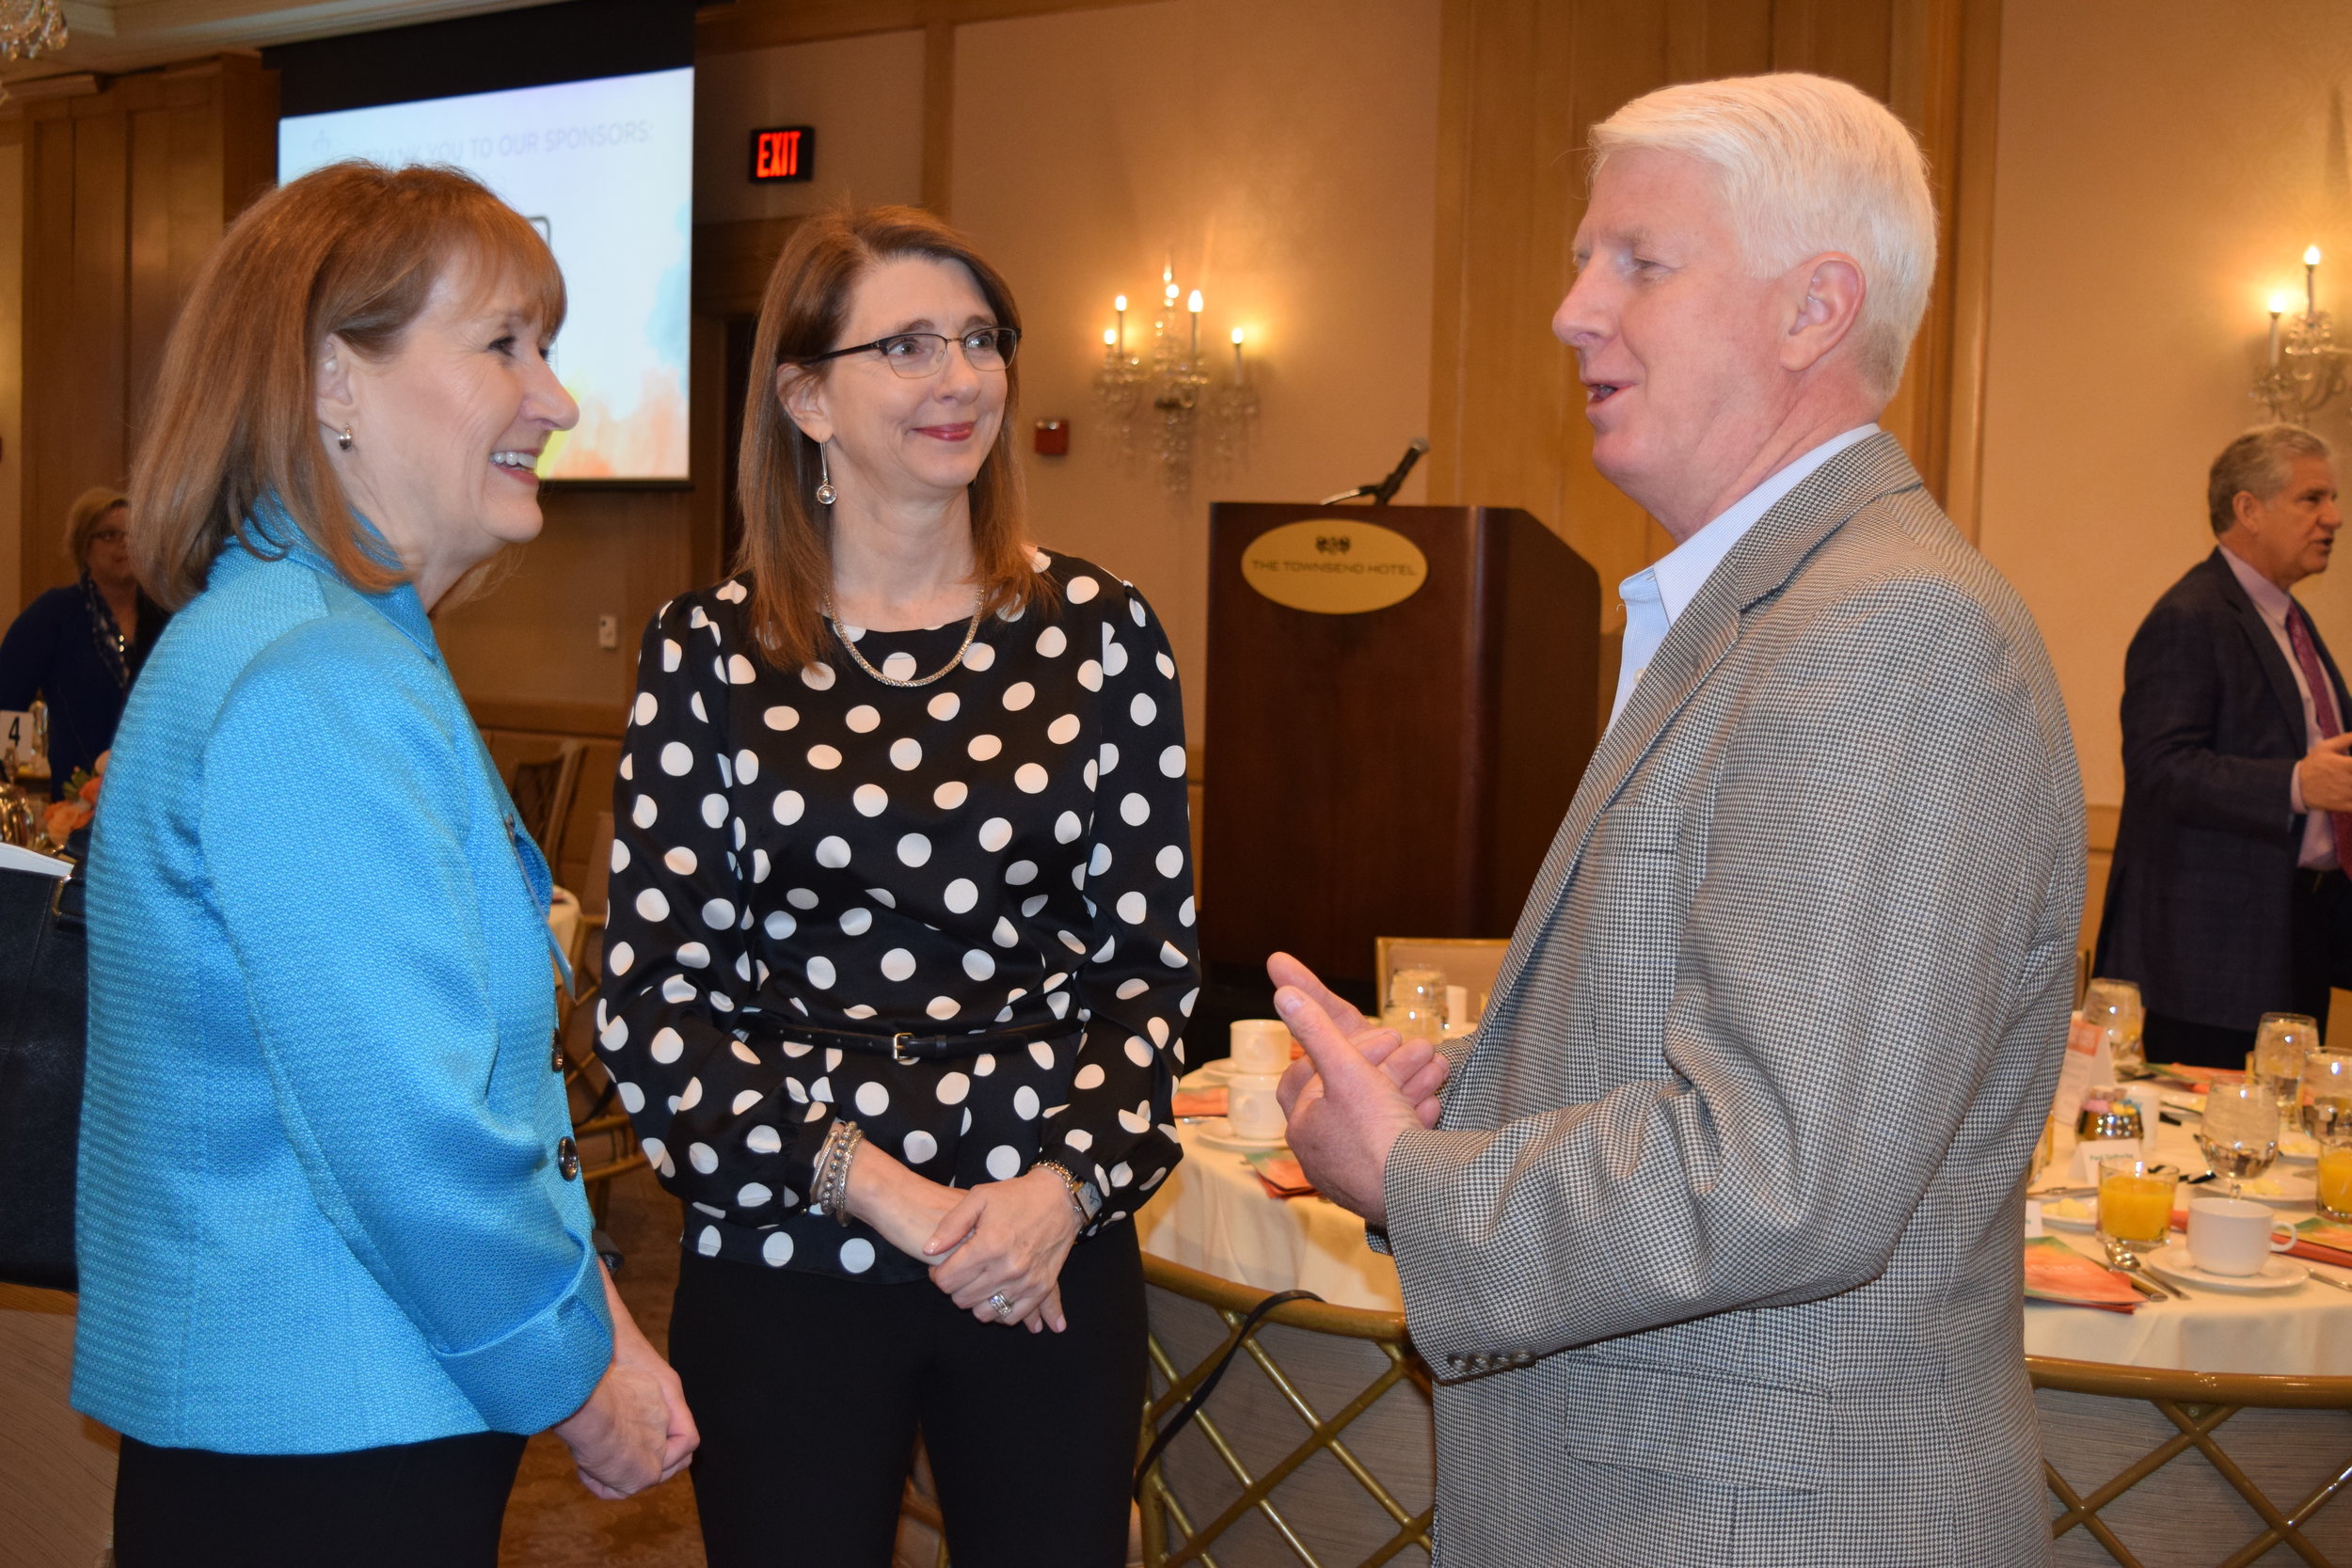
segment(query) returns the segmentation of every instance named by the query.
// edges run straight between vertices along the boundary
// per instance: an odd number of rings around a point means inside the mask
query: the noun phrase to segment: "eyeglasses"
[[[902,378],[920,379],[935,374],[945,366],[949,343],[959,344],[967,363],[975,372],[1001,372],[1009,367],[1021,334],[1017,328],[993,326],[974,329],[953,339],[932,332],[913,332],[891,335],[869,342],[810,356],[804,363],[812,364],[869,351],[878,352],[891,371]]]
[[[88,542],[91,546],[119,544],[127,541],[127,531],[121,529],[105,529],[92,533],[88,538]]]

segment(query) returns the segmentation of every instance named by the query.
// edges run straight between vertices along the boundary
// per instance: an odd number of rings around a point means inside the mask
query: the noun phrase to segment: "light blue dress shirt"
[[[1628,616],[1623,639],[1620,673],[1609,722],[1613,725],[1680,611],[1692,600],[1726,555],[1767,511],[1836,454],[1880,431],[1874,422],[1846,432],[1806,451],[1769,477],[1650,567],[1624,580],[1619,590]]]
[[[73,1405],[150,1445],[251,1454],[336,1452],[482,1432],[534,1433],[577,1410],[610,1363],[611,1324],[584,1195],[557,1156],[571,1125],[561,1078],[551,1069],[553,980],[544,915],[548,876],[493,769],[411,587],[372,595],[356,591],[279,516],[284,556],[265,560],[232,543],[157,644],[119,726],[89,864],[89,1021],[76,1230],[81,1283]]]

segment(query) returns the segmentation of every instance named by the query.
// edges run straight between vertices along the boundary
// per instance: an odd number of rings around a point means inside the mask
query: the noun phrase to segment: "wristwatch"
[[[1077,1214],[1081,1230],[1094,1223],[1102,1209],[1103,1196],[1091,1182],[1083,1181],[1058,1162],[1041,1159],[1033,1168],[1051,1172],[1059,1178],[1066,1186],[1070,1199]]]

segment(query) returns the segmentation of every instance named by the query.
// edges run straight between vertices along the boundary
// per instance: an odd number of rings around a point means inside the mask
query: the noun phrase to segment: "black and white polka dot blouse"
[[[647,629],[619,776],[599,1039],[646,1153],[667,1188],[688,1202],[686,1243],[705,1255],[878,1280],[919,1280],[925,1269],[864,1226],[807,1211],[813,1163],[837,1116],[929,1179],[963,1186],[1018,1176],[1041,1157],[1061,1163],[1105,1195],[1100,1225],[1125,1220],[1179,1160],[1169,1102],[1198,979],[1179,684],[1164,635],[1141,596],[1116,578],[1074,557],[1041,556],[1064,602],[984,621],[961,666],[935,684],[908,689],[872,679],[842,653],[798,672],[779,672],[755,655],[741,579],[673,600]],[[1068,1019],[1069,1035],[962,1059],[917,1063],[791,1040],[792,1022],[878,1036],[995,1031]],[[954,655],[967,622],[922,631],[850,634],[867,662],[896,680],[931,672]]]

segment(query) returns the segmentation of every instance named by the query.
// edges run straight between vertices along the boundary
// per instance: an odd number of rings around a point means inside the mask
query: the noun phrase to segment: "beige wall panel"
[[[1025,312],[1024,424],[1038,416],[1073,420],[1072,452],[1062,459],[1025,456],[1040,540],[1096,560],[1139,584],[1168,623],[1186,687],[1188,724],[1200,732],[1210,500],[1312,499],[1383,474],[1410,437],[1427,431],[1439,0],[1171,0],[1161,4],[968,25],[957,29],[953,214],[1011,280]],[[1232,326],[1246,327],[1263,411],[1251,459],[1232,475],[1200,474],[1188,498],[1168,499],[1146,463],[1127,464],[1113,448],[1089,391],[1115,293],[1130,295],[1130,344],[1147,342],[1161,265],[1171,245],[1181,287],[1205,291],[1202,340],[1223,375]],[[1421,499],[1422,474],[1417,473],[1398,499]]]
[[[539,539],[521,552],[513,573],[485,594],[436,615],[437,633],[458,687],[470,699],[516,699],[618,705],[628,700],[639,637],[661,602],[698,582],[691,547],[695,498],[685,490],[645,491],[551,488],[542,499],[546,526]],[[608,651],[596,647],[596,618],[605,612],[618,618],[619,647]]]
[[[698,56],[696,67],[695,217],[698,224],[797,216],[839,201],[914,204],[922,195],[924,36],[919,30]],[[748,178],[749,138],[752,130],[784,123],[816,126],[815,178],[804,183],[755,185]]]
[[[2268,293],[2300,287],[2299,252],[2313,241],[2323,245],[2322,307],[2352,309],[2352,175],[2345,166],[2342,92],[2352,76],[2352,3],[2314,0],[2079,0],[2067,6],[2008,6],[2003,24],[1982,498],[1982,548],[2022,592],[2044,630],[2068,702],[2092,804],[2121,802],[2121,673],[2126,643],[2152,603],[2213,545],[2202,505],[2203,474],[2215,451],[2258,415],[2247,392],[2264,359]],[[2340,657],[2352,657],[2352,566],[2341,565],[2297,591]],[[2342,400],[2314,422],[2340,449],[2352,443],[2352,421]]]

